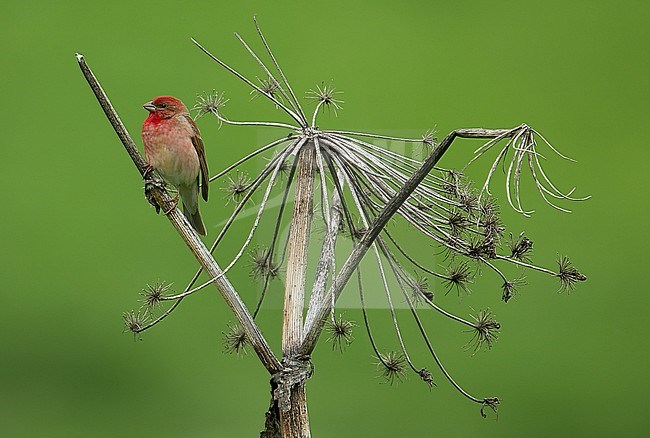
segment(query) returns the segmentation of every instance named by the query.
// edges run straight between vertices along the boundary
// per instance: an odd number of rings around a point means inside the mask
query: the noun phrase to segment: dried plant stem
[[[309,239],[313,215],[315,152],[314,144],[310,141],[303,146],[297,156],[297,167],[295,179],[294,209],[289,233],[286,280],[283,315],[282,347],[283,355],[283,360],[294,360],[300,347],[302,339],[304,302],[308,256]],[[305,382],[303,381],[291,386],[291,409],[285,412],[280,409],[280,426],[283,436],[290,436],[309,437],[310,435],[306,404]]]
[[[315,316],[316,304],[320,302],[325,291],[328,275],[335,259],[334,252],[337,238],[342,222],[341,199],[338,191],[335,190],[332,195],[332,206],[330,210],[330,216],[329,220],[330,226],[324,237],[320,255],[316,270],[315,279],[312,288],[308,312],[305,321],[305,327],[311,325]],[[337,177],[340,185],[343,179]]]
[[[304,307],[304,297],[307,265],[309,238],[313,214],[314,172],[315,156],[313,143],[309,142],[301,150],[297,158],[298,162],[295,180],[294,210],[290,227],[283,320],[283,335],[282,344],[283,356],[291,357],[295,354],[302,339],[302,315]]]
[[[223,274],[221,269],[182,213],[176,208],[172,208],[175,204],[165,190],[159,187],[152,188],[152,194],[157,203],[165,210],[172,209],[166,216],[204,269],[212,278],[220,277],[215,283],[219,291],[237,318],[262,363],[271,374],[279,372],[283,368],[260,331],[246,307],[233,286]],[[139,172],[144,176],[147,165],[95,76],[90,69],[82,55],[77,53],[76,57],[82,72],[89,84],[99,103]]]
[[[293,138],[290,134],[288,137],[277,140],[270,143],[258,149],[251,153],[229,166],[225,169],[209,179],[209,183],[220,178],[243,163],[265,151],[283,143],[293,140]]]

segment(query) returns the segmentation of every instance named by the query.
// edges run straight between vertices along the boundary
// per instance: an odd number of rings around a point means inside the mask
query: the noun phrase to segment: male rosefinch
[[[207,202],[208,198],[208,182],[209,177],[204,147],[199,130],[182,101],[172,96],[159,96],[142,106],[150,113],[142,125],[142,135],[146,159],[151,169],[157,171],[168,183],[172,184],[177,188],[183,204],[183,213],[195,230],[202,235],[206,235],[206,230],[199,212],[198,197],[199,185],[199,170],[202,178],[202,196]]]

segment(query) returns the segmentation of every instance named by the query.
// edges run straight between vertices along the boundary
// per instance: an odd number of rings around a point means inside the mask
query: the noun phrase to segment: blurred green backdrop
[[[324,116],[322,124],[347,129],[401,133],[423,131],[435,125],[442,135],[457,127],[511,127],[526,121],[579,163],[560,163],[552,170],[564,188],[574,184],[594,197],[567,216],[542,205],[530,185],[524,195],[538,211],[528,220],[502,208],[513,233],[525,229],[535,243],[535,261],[552,266],[558,254],[568,254],[590,279],[569,295],[558,294],[555,280],[531,273],[519,298],[505,305],[500,300],[499,282],[488,274],[465,299],[438,294],[441,304],[463,314],[489,305],[504,327],[495,348],[473,356],[461,349],[468,336],[457,325],[434,321],[436,347],[455,377],[473,394],[502,397],[499,421],[481,419],[477,407],[458,394],[434,371],[439,386],[430,391],[413,377],[395,387],[378,384],[368,341],[359,327],[355,342],[343,356],[323,342],[314,354],[316,372],[307,389],[312,428],[315,437],[378,436],[646,436],[648,427],[648,296],[643,266],[648,247],[648,149],[642,134],[648,127],[650,8],[645,1],[443,2],[234,2],[123,1],[99,2],[4,1],[0,24],[2,68],[0,117],[4,133],[0,179],[5,189],[0,250],[1,317],[0,322],[0,435],[10,437],[163,437],[258,436],[268,402],[267,376],[252,353],[242,359],[221,354],[221,333],[232,317],[222,299],[210,289],[186,301],[172,317],[137,341],[122,332],[121,312],[137,306],[138,292],[147,282],[164,279],[181,288],[194,270],[194,260],[165,219],[155,215],[142,198],[141,181],[79,72],[73,53],[83,52],[136,140],[145,113],[140,105],[157,94],[173,94],[191,103],[202,90],[224,89],[231,100],[226,112],[234,118],[272,117],[276,112],[258,99],[251,103],[246,89],[205,57],[188,40],[192,36],[252,77],[256,68],[232,36],[234,30],[254,42],[253,13],[257,15],[298,94],[321,82],[333,80],[346,102],[338,118]],[[255,129],[222,127],[207,117],[200,121],[213,173],[251,150],[269,134]],[[447,167],[462,166],[478,143],[466,141],[457,142],[441,163]],[[276,306],[260,315],[266,335],[278,347],[280,312]],[[202,207],[207,221],[216,225],[228,214],[216,189],[209,204]],[[246,270],[238,269],[231,278],[242,290],[254,290]],[[375,310],[377,336],[392,339],[379,328],[387,311]],[[482,160],[472,175],[483,176],[490,163]],[[415,356],[425,358],[424,346],[412,342]],[[360,314],[352,308],[345,315],[360,322]],[[419,246],[417,253],[425,257],[432,248]]]

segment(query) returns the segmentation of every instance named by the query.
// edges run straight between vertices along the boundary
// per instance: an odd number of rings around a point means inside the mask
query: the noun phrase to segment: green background
[[[333,80],[346,103],[338,118],[323,116],[322,126],[399,134],[423,132],[435,125],[442,135],[457,127],[511,127],[526,121],[579,163],[554,162],[550,171],[564,188],[578,185],[578,193],[594,195],[568,216],[543,205],[529,183],[523,197],[538,211],[528,220],[504,207],[504,219],[515,234],[524,228],[535,243],[535,261],[553,267],[558,254],[568,254],[589,280],[569,295],[556,293],[556,280],[532,273],[519,297],[506,305],[500,301],[499,281],[488,272],[463,300],[439,290],[437,302],[463,315],[489,305],[504,327],[494,349],[473,356],[461,348],[469,335],[456,325],[426,313],[438,351],[458,382],[479,397],[497,395],[503,400],[498,421],[480,418],[478,406],[464,399],[442,377],[415,336],[409,337],[413,355],[432,370],[439,385],[430,391],[413,376],[395,387],[378,383],[368,340],[358,327],[355,342],[343,356],[322,342],[314,354],[316,372],[307,389],[314,437],[375,436],[646,436],[648,427],[648,298],[645,272],[648,238],[648,53],[650,9],[647,2],[546,1],[540,2],[293,2],[220,2],[138,1],[4,2],[0,22],[2,147],[0,181],[4,190],[0,251],[0,435],[22,437],[155,437],[257,436],[268,404],[268,377],[253,353],[243,358],[222,354],[221,333],[232,316],[220,296],[210,289],[186,301],[172,317],[137,341],[122,332],[121,312],[139,306],[137,292],[148,282],[164,279],[182,288],[194,269],[194,260],[163,216],[156,216],[143,199],[139,177],[79,72],[73,53],[83,52],[138,144],[144,102],[159,94],[173,94],[192,104],[197,93],[217,87],[231,99],[225,112],[236,119],[276,117],[275,110],[259,99],[250,103],[247,89],[206,58],[189,42],[190,35],[253,78],[258,72],[231,34],[236,30],[258,47],[251,18],[256,14],[298,94],[321,82]],[[213,174],[274,134],[256,129],[222,127],[207,117],[199,121]],[[201,207],[212,236],[230,211],[214,188],[210,203]],[[466,140],[456,142],[440,164],[459,168],[479,143]],[[261,316],[263,330],[276,350],[279,343],[279,306],[272,304]],[[372,311],[373,327],[384,345],[395,348],[385,309]],[[231,277],[249,305],[255,301],[255,287],[241,266]],[[416,253],[425,258],[435,250],[416,239],[404,237]],[[222,265],[236,248],[234,237],[216,255]],[[490,161],[482,160],[471,172],[484,176]],[[359,311],[349,309],[345,316],[360,322]],[[493,191],[503,197],[502,176]],[[407,322],[407,335],[416,335]]]

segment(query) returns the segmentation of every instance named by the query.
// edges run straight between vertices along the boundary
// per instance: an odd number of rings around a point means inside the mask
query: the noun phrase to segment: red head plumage
[[[154,119],[167,119],[180,114],[189,114],[188,110],[182,101],[172,96],[159,96],[142,106],[150,112],[149,118]]]

